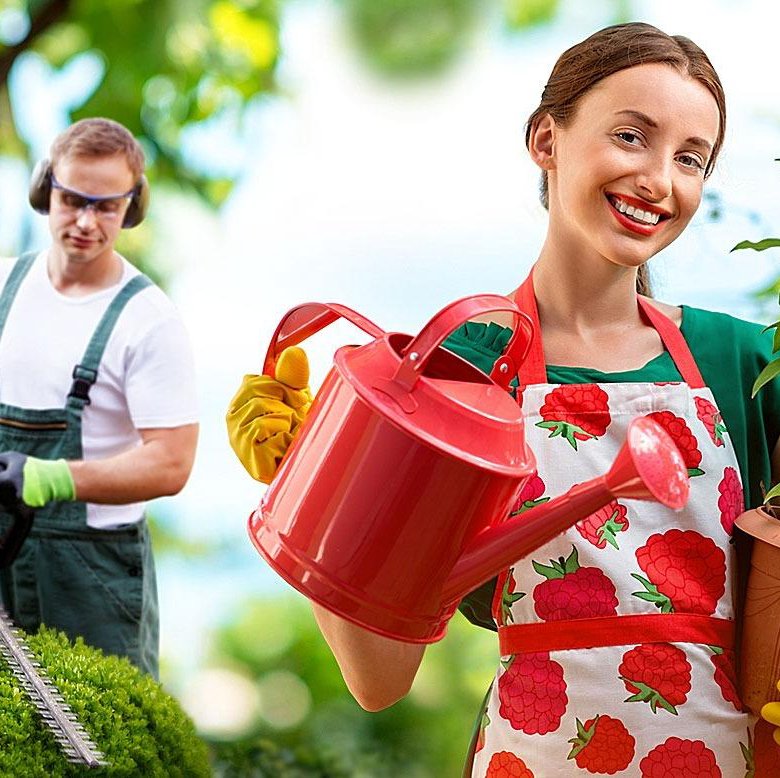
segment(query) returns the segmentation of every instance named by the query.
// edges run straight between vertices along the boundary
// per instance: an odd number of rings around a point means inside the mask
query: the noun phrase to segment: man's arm
[[[75,488],[75,499],[86,502],[118,505],[144,501],[178,493],[187,482],[193,463],[198,435],[198,424],[191,424],[172,428],[152,428],[139,430],[143,444],[106,459],[68,461]]]

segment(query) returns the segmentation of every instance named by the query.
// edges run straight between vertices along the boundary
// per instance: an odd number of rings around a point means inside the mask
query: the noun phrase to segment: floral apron
[[[501,662],[484,708],[470,774],[482,778],[547,778],[593,774],[672,778],[731,778],[751,775],[754,719],[743,711],[735,686],[733,582],[736,578],[732,524],[743,509],[743,493],[735,454],[714,401],[678,328],[654,307],[638,297],[641,314],[658,332],[685,382],[549,385],[539,337],[521,373],[527,441],[538,456],[538,473],[526,484],[513,513],[523,512],[579,483],[607,471],[623,442],[631,419],[650,414],[675,440],[689,470],[691,491],[689,503],[679,514],[657,503],[626,499],[612,502],[500,574],[493,601],[493,616],[498,627]],[[530,276],[518,291],[517,302],[541,330]]]

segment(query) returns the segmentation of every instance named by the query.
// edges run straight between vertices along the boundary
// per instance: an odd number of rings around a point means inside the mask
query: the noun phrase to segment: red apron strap
[[[679,329],[675,323],[643,297],[638,296],[640,310],[658,333],[672,358],[684,381],[693,389],[705,388],[703,379],[693,356]]]
[[[520,653],[529,653],[661,642],[668,643],[682,642],[716,646],[725,649],[733,649],[735,644],[735,621],[698,614],[671,613],[667,614],[645,614],[623,615],[502,626],[498,628],[500,655],[505,656]]]
[[[655,328],[683,379],[691,388],[698,389],[706,386],[693,356],[678,327],[663,313],[641,296],[637,296],[640,311],[651,325]],[[514,299],[519,308],[530,317],[536,329],[537,336],[534,340],[525,362],[520,369],[521,385],[530,385],[547,383],[547,377],[539,317],[533,284],[533,267],[528,276],[515,293]]]
[[[500,629],[504,624],[503,612],[502,608],[503,602],[503,591],[511,571],[507,568],[500,572],[497,577],[492,599],[491,604],[491,615]]]
[[[527,277],[515,293],[514,300],[520,309],[529,316],[534,326],[536,335],[533,339],[529,352],[524,362],[520,367],[519,374],[520,382],[522,386],[547,383],[546,365],[543,348],[538,310],[533,285],[533,267]]]

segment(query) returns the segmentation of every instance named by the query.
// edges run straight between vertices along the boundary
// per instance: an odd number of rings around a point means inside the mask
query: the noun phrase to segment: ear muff
[[[29,202],[35,211],[44,215],[49,213],[51,192],[52,168],[49,159],[42,159],[36,165],[31,176],[29,192]],[[142,222],[147,212],[150,197],[148,180],[143,173],[135,188],[122,224],[122,228],[133,228]]]
[[[142,174],[140,179],[136,186],[122,224],[122,228],[133,228],[142,222],[147,212],[150,197],[149,186],[146,176]]]
[[[36,165],[32,173],[29,190],[29,200],[30,204],[35,211],[42,214],[48,214],[50,206],[51,182],[52,168],[48,159],[42,159]]]

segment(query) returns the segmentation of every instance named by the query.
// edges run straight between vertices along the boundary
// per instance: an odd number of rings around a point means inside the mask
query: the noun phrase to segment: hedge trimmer
[[[93,768],[107,766],[104,755],[98,750],[53,682],[48,679],[5,610],[0,606],[0,653],[36,708],[45,725],[52,733],[68,761]],[[24,506],[16,506],[8,509],[12,517],[11,527],[0,541],[0,567],[9,566],[16,556],[29,531],[32,521],[32,511]]]

